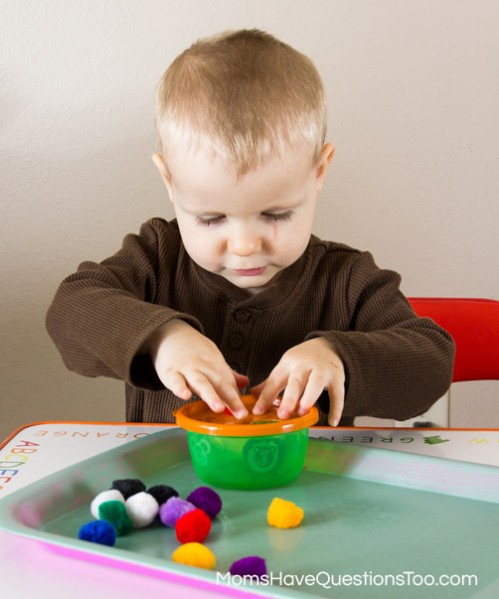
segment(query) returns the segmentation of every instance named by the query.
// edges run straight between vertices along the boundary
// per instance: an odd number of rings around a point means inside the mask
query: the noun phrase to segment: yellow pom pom
[[[210,549],[198,542],[190,542],[182,545],[175,550],[172,555],[172,560],[175,562],[191,566],[208,569],[214,569],[216,562],[216,557]]]
[[[281,528],[292,528],[300,525],[304,516],[304,510],[292,502],[278,498],[274,498],[271,503],[268,510],[267,515],[268,525]]]

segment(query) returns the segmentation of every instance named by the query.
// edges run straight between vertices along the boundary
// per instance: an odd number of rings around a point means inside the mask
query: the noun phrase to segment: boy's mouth
[[[259,267],[261,268],[241,269],[233,269],[233,271],[236,275],[241,276],[256,276],[260,275],[264,273],[266,269],[265,267]]]

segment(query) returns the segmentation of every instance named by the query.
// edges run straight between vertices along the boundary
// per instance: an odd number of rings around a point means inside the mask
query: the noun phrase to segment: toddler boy
[[[216,412],[229,408],[240,419],[248,413],[239,398],[240,391],[251,391],[258,399],[253,412],[261,414],[280,395],[279,417],[302,414],[317,402],[323,424],[351,424],[358,415],[403,419],[421,414],[448,389],[451,379],[454,346],[449,335],[430,320],[416,317],[399,288],[400,276],[376,266],[370,254],[311,235],[316,204],[335,148],[325,141],[326,117],[324,90],[316,69],[308,58],[267,34],[254,30],[242,30],[199,41],[180,55],[167,70],[157,91],[156,118],[161,150],[153,156],[175,210],[176,220],[153,219],[143,225],[138,235],[127,235],[119,252],[99,264],[85,262],[61,284],[47,316],[47,328],[69,368],[88,376],[106,375],[126,381],[127,421],[172,422],[175,408],[199,396]]]

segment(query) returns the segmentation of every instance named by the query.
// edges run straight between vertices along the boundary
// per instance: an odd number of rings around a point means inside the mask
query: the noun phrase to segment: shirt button
[[[242,347],[244,343],[244,339],[242,335],[235,333],[231,338],[230,342],[233,349],[238,349]]]
[[[249,310],[243,309],[239,309],[234,312],[233,316],[236,322],[241,323],[245,323],[249,321],[251,317],[251,314]]]

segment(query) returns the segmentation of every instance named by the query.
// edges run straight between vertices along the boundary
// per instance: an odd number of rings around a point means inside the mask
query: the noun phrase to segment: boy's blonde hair
[[[161,79],[156,96],[156,126],[159,134],[161,151],[167,161],[168,149],[179,143],[192,150],[207,149],[233,167],[240,176],[275,153],[282,157],[290,146],[303,145],[305,152],[310,151],[311,160],[318,162],[325,139],[326,123],[325,94],[320,76],[310,59],[286,44],[259,30],[241,30],[226,33],[198,41],[176,58]]]

